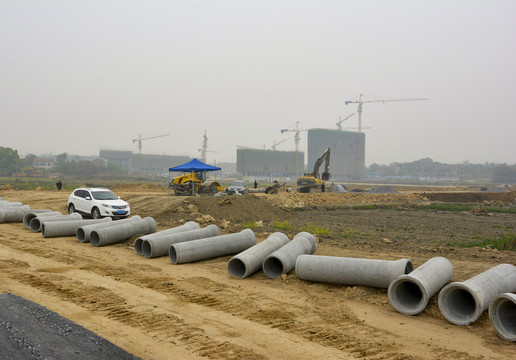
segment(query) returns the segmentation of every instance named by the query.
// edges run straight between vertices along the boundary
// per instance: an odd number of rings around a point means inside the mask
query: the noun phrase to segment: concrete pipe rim
[[[146,239],[144,240],[142,240],[141,247],[142,255],[148,258],[151,258],[153,254],[153,247],[152,242]]]
[[[173,264],[177,264],[177,252],[175,247],[173,243],[169,248],[169,256],[170,260]]]
[[[269,278],[274,279],[280,277],[283,273],[284,275],[284,270],[285,268],[283,263],[280,259],[275,256],[271,256],[267,258],[266,258],[264,262],[262,267],[264,272]]]
[[[99,234],[95,231],[92,231],[90,234],[90,242],[92,246],[98,247],[100,244],[100,238]]]
[[[143,253],[142,247],[143,243],[144,240],[141,238],[137,238],[134,243],[134,247],[137,254],[141,255],[145,255]]]
[[[429,297],[427,292],[419,281],[407,275],[402,275],[391,282],[388,288],[388,298],[393,307],[399,312],[408,315],[415,315],[423,311],[429,303]]]
[[[77,229],[76,236],[78,240],[78,241],[82,243],[85,242],[85,231],[81,228],[80,227]]]
[[[439,308],[443,316],[450,322],[458,326],[468,325],[476,321],[482,313],[481,306],[480,307],[481,301],[475,293],[462,283],[451,283],[443,288],[439,294],[438,303]]]
[[[506,294],[500,295],[492,301],[489,307],[489,318],[498,335],[503,339],[514,342],[516,341],[516,324],[515,320],[516,312],[516,294]]]
[[[34,232],[39,232],[41,228],[41,223],[37,218],[33,218],[30,222],[30,229]]]
[[[241,259],[237,257],[232,257],[228,262],[227,267],[229,275],[235,277],[244,278],[248,276],[247,271],[247,264]]]

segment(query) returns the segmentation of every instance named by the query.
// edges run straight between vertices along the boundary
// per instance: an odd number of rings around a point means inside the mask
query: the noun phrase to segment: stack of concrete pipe
[[[142,247],[144,240],[148,240],[156,238],[165,237],[165,236],[187,231],[199,229],[200,227],[198,223],[193,221],[189,221],[184,224],[179,226],[156,232],[152,234],[141,236],[135,240],[134,245],[136,253],[140,255],[144,255],[143,252]],[[166,251],[164,255],[168,254],[168,245]]]
[[[0,223],[22,222],[25,215],[32,211],[38,211],[36,210],[31,210],[29,205],[21,205],[23,206],[9,207],[0,207]]]
[[[90,236],[90,241],[93,246],[97,247],[109,245],[125,241],[136,235],[155,233],[157,226],[155,220],[151,217],[147,217],[145,218],[123,223],[117,222],[110,223],[110,227],[105,227],[91,231]]]
[[[77,238],[80,243],[86,243],[90,242],[90,236],[92,231],[113,226],[116,226],[129,223],[135,221],[142,220],[141,216],[135,215],[128,218],[111,222],[83,225],[77,228],[76,234]]]
[[[64,215],[63,214],[59,215],[49,216],[37,216],[33,218],[30,222],[30,229],[34,232],[40,232],[44,223],[47,223],[57,221],[67,221],[82,220],[82,216],[76,212],[72,214]],[[41,215],[48,214],[46,213],[42,213]]]
[[[173,264],[181,264],[228,255],[236,254],[245,250],[256,244],[256,238],[254,232],[248,228],[238,233],[216,236],[208,238],[181,242],[170,245],[169,252],[169,258]]]
[[[142,245],[142,252],[145,257],[150,258],[165,256],[169,254],[169,249],[172,244],[175,244],[202,239],[206,239],[218,236],[220,236],[220,230],[216,225],[212,224],[202,229],[197,229],[173,233],[169,233],[155,237],[143,240]]]
[[[31,226],[30,224],[33,219],[37,217],[41,218],[49,216],[54,216],[63,215],[62,213],[58,211],[54,211],[50,210],[51,211],[46,211],[42,212],[34,211],[29,212],[24,216],[23,221],[24,226],[28,229],[31,230]]]
[[[46,238],[56,237],[71,236],[76,236],[77,230],[79,227],[93,224],[102,223],[108,223],[112,222],[112,217],[105,217],[107,218],[95,219],[73,219],[65,221],[60,220],[58,221],[52,221],[48,222],[43,220],[42,222],[41,231],[43,237]]]
[[[287,273],[294,268],[297,258],[304,254],[314,254],[317,248],[317,242],[315,237],[311,234],[307,232],[301,232],[296,234],[292,240],[269,255],[265,259],[262,266],[265,273],[269,278],[276,278]]]
[[[228,262],[227,267],[229,275],[242,278],[248,277],[257,271],[261,269],[266,258],[275,251],[286,245],[289,241],[288,237],[284,234],[280,232],[276,232],[272,234],[265,240],[240,253],[233,257]]]

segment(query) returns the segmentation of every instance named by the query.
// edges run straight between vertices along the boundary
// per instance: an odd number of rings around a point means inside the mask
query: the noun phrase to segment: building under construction
[[[321,156],[328,147],[331,148],[330,167],[331,178],[336,179],[352,179],[361,177],[364,173],[365,163],[365,134],[361,132],[355,132],[325,129],[310,129],[307,136],[308,142],[308,165],[307,170],[311,172],[317,159]]]
[[[286,151],[265,150],[257,149],[244,149],[237,149],[237,172],[245,176],[268,177],[297,177],[299,173],[302,173],[304,168],[304,152]]]
[[[152,154],[135,154],[130,151],[106,150],[100,150],[99,157],[106,160],[108,164],[113,164],[124,170],[132,171],[162,173],[168,173],[168,169],[171,167],[177,166],[192,160],[192,158],[185,156],[158,155]]]

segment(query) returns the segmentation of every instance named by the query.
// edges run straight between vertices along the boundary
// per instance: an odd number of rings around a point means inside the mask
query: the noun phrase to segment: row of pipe
[[[103,246],[123,241],[140,234],[134,244],[137,253],[150,258],[168,255],[174,265],[233,254],[227,265],[230,276],[245,278],[261,269],[270,278],[277,278],[295,268],[296,276],[302,280],[354,286],[358,285],[382,288],[388,288],[389,301],[396,310],[407,315],[416,315],[425,309],[431,297],[439,292],[438,305],[441,312],[448,321],[456,325],[468,325],[476,321],[484,311],[488,310],[491,323],[500,337],[510,341],[516,341],[516,291],[516,267],[509,264],[501,264],[462,282],[454,282],[447,285],[453,275],[453,266],[446,258],[434,257],[414,270],[410,259],[402,259],[394,261],[313,255],[317,248],[317,242],[312,234],[305,232],[297,233],[291,242],[285,234],[277,232],[272,234],[265,240],[257,244],[254,232],[250,228],[234,234],[221,235],[218,226],[209,225],[202,230],[196,222],[189,222],[177,227],[157,232],[154,218],[135,216],[114,222],[110,218],[83,220],[81,215],[75,213],[67,215],[47,209],[33,210],[19,202],[12,202],[0,199],[0,223],[23,221],[25,226],[35,232],[41,231],[44,237],[71,236],[76,235],[80,242],[91,242],[93,246]]]

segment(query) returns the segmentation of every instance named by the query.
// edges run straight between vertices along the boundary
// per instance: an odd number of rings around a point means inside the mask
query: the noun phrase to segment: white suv
[[[108,189],[102,188],[79,188],[74,190],[68,199],[68,211],[70,214],[76,212],[89,215],[96,219],[104,217],[113,217],[124,218],[130,215],[130,208],[129,204],[121,199]]]

